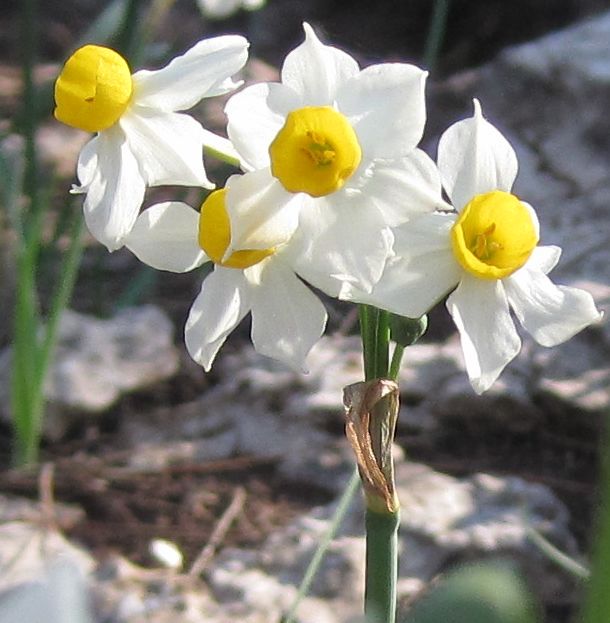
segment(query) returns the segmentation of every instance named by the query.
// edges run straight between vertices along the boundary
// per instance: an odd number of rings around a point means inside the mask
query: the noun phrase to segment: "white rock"
[[[90,607],[86,585],[82,573],[72,564],[63,561],[53,563],[41,574],[5,593],[0,593],[0,623],[93,623],[94,619]]]
[[[57,532],[33,523],[18,521],[12,521],[0,525],[0,592],[42,578],[53,565],[65,562],[74,568],[83,575],[88,574],[94,567],[94,560],[88,553],[72,544]]]
[[[45,387],[47,405],[44,429],[50,439],[60,439],[75,418],[82,417],[82,411],[90,413],[100,412],[112,405],[125,393],[150,386],[174,375],[178,368],[178,355],[173,343],[173,327],[167,316],[158,307],[150,306],[124,309],[112,319],[104,320],[66,310],[61,318],[58,343]],[[2,404],[9,404],[8,394],[10,367],[10,351],[5,351],[0,359],[0,391]],[[4,418],[9,414],[3,409]]]
[[[184,557],[178,546],[174,543],[165,539],[157,538],[151,541],[149,545],[149,552],[160,564],[167,568],[177,570],[182,568],[184,561]]]
[[[401,574],[425,581],[432,579],[449,561],[453,563],[492,556],[508,556],[519,564],[523,570],[536,580],[536,592],[545,602],[556,603],[574,598],[572,580],[534,546],[527,535],[534,529],[568,555],[579,558],[576,542],[568,527],[569,515],[565,507],[547,487],[515,477],[500,478],[486,474],[479,474],[466,478],[456,478],[436,472],[422,465],[401,462],[396,469],[397,489],[402,508],[401,519],[401,531],[404,542],[400,564]]]
[[[576,336],[561,346],[548,350],[540,349],[535,358],[544,371],[544,375],[540,382],[539,389],[547,408],[553,407],[557,409],[562,402],[564,406],[591,412],[604,413],[610,406],[610,363],[608,357],[610,350],[610,344],[604,340],[598,331]]]
[[[399,588],[402,596],[411,595],[451,564],[478,558],[509,557],[534,578],[538,595],[551,604],[573,599],[573,580],[547,559],[530,543],[528,535],[532,527],[569,555],[579,557],[575,541],[568,528],[569,517],[565,507],[547,487],[517,478],[501,478],[481,473],[467,478],[457,478],[439,473],[423,465],[398,461],[396,469],[397,490],[402,506],[399,538],[400,562]],[[221,605],[250,604],[252,613],[258,607],[277,614],[290,604],[310,560],[329,529],[336,507],[334,503],[313,510],[272,535],[256,550],[225,549],[209,568],[208,578],[213,594]],[[357,619],[362,605],[365,543],[363,535],[364,513],[359,492],[333,541],[309,592],[311,598],[324,599],[341,623]],[[260,594],[267,594],[269,599],[259,601]]]

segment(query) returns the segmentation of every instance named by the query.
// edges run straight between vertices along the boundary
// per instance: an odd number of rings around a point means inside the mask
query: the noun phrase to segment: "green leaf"
[[[92,43],[100,45],[108,45],[119,30],[124,19],[127,4],[126,0],[114,0],[103,9],[95,20],[78,40],[75,49],[87,44]]]
[[[481,563],[465,566],[449,574],[433,591],[416,603],[406,617],[400,619],[401,623],[438,623],[446,621],[453,623],[536,623],[540,621],[539,610],[526,585],[512,566],[504,563]]]

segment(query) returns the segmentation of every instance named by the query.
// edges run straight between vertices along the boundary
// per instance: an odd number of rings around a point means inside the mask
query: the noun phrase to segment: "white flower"
[[[510,193],[517,171],[517,159],[512,147],[499,131],[483,118],[479,103],[475,100],[475,116],[452,125],[442,136],[439,144],[438,165],[443,185],[457,212],[423,215],[395,230],[395,257],[390,260],[382,277],[371,295],[351,292],[348,298],[369,302],[408,317],[420,317],[452,290],[446,305],[459,331],[468,375],[475,392],[481,393],[490,387],[505,367],[519,352],[522,344],[511,316],[511,308],[520,323],[539,344],[550,347],[559,344],[601,317],[590,294],[580,289],[554,285],[546,275],[558,262],[561,250],[554,246],[538,246],[539,224],[533,208]]]
[[[413,65],[394,63],[374,65],[361,70],[353,58],[341,50],[322,44],[309,26],[304,24],[306,40],[286,57],[281,72],[281,83],[262,83],[251,86],[231,97],[226,107],[229,136],[240,156],[247,180],[228,202],[233,236],[229,250],[275,246],[291,239],[291,248],[300,273],[307,281],[333,295],[339,293],[343,282],[353,282],[368,291],[378,279],[391,249],[392,237],[389,227],[405,221],[413,213],[434,210],[431,194],[420,180],[434,170],[434,164],[423,152],[415,148],[421,137],[425,121],[424,88],[426,73]]]
[[[264,6],[265,0],[196,0],[201,11],[205,16],[217,19],[225,18],[236,12],[238,9],[243,8],[247,10],[256,10]]]
[[[217,148],[222,139],[205,129],[190,116],[176,112],[189,109],[203,98],[224,94],[240,85],[229,78],[246,63],[248,42],[241,36],[224,36],[201,41],[158,71],[141,70],[132,75],[126,62],[118,53],[104,47],[88,45],[76,51],[65,64],[55,86],[56,116],[60,121],[87,131],[99,133],[83,148],[79,158],[77,172],[80,183],[73,191],[85,193],[84,210],[86,221],[91,233],[111,250],[118,249],[135,222],[142,203],[146,186],[169,184],[214,187],[205,174],[202,157],[203,145]]]
[[[143,211],[124,243],[143,261],[157,269],[184,273],[208,261],[214,261],[214,271],[204,279],[201,291],[192,305],[185,329],[185,341],[189,353],[206,371],[210,369],[216,355],[228,335],[250,311],[252,318],[251,339],[258,352],[283,362],[293,368],[302,371],[307,354],[323,333],[327,316],[323,305],[307,286],[297,277],[286,254],[280,249],[242,250],[226,255],[231,233],[226,208],[227,191],[223,189],[209,195],[199,213],[184,203],[174,202],[158,204]],[[244,175],[230,177],[227,183],[229,187],[242,184]]]

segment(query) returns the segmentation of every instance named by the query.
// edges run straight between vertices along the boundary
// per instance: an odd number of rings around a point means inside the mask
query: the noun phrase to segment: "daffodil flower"
[[[232,234],[229,252],[238,249],[277,246],[290,239],[300,273],[307,281],[335,296],[344,281],[356,283],[368,291],[379,278],[393,242],[389,226],[406,221],[410,214],[434,210],[429,195],[423,196],[421,177],[430,177],[435,164],[416,146],[421,138],[425,121],[424,88],[426,73],[413,65],[398,63],[377,64],[361,70],[354,58],[339,49],[322,44],[309,25],[304,24],[305,41],[286,56],[281,72],[281,83],[262,83],[251,86],[231,97],[226,106],[229,136],[241,158],[246,180],[228,203]]]
[[[249,11],[257,10],[264,5],[265,0],[197,0],[197,4],[204,16],[215,19],[222,19],[228,17],[242,8]]]
[[[203,145],[222,150],[229,142],[205,129],[190,116],[177,112],[189,109],[203,98],[224,94],[240,85],[230,78],[246,63],[248,43],[242,36],[224,36],[201,41],[158,71],[141,70],[132,75],[126,60],[117,52],[101,46],[87,45],[77,50],[66,62],[55,84],[55,117],[68,125],[98,134],[82,148],[78,161],[77,172],[80,184],[72,191],[86,194],[84,209],[87,225],[93,235],[111,250],[117,249],[134,224],[143,200],[145,187],[165,184],[213,187],[205,172],[202,157]]]
[[[142,261],[157,269],[184,273],[210,261],[214,263],[214,270],[204,280],[201,291],[192,305],[185,329],[185,342],[190,355],[208,371],[226,338],[250,311],[252,319],[251,338],[257,352],[278,360],[299,371],[304,371],[306,355],[324,331],[327,316],[323,304],[297,276],[283,248],[240,250],[227,254],[231,232],[226,206],[228,189],[213,191],[204,202],[199,213],[184,203],[171,202],[154,205],[142,212],[124,243]],[[235,175],[227,181],[228,188],[244,184],[243,176]]]
[[[514,150],[501,133],[483,117],[479,103],[475,100],[474,116],[453,125],[442,136],[439,145],[438,166],[443,185],[457,212],[423,215],[395,229],[395,257],[390,260],[382,277],[371,295],[350,293],[349,298],[369,302],[408,317],[419,317],[450,292],[446,305],[459,331],[467,370],[471,383],[477,394],[486,391],[520,350],[521,343],[510,311],[539,344],[549,347],[561,343],[601,317],[590,294],[580,289],[556,285],[546,276],[559,260],[561,250],[555,246],[539,246],[539,224],[534,208],[511,193],[518,166]]]

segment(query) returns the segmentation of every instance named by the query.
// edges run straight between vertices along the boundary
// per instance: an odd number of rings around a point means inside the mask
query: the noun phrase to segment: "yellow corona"
[[[275,252],[274,248],[259,250],[240,250],[233,253],[223,262],[223,258],[230,243],[231,236],[230,221],[226,209],[226,189],[221,189],[213,192],[207,197],[202,206],[200,212],[198,237],[199,245],[213,262],[218,265],[231,268],[245,269],[258,263]]]
[[[55,98],[56,106],[54,114],[58,120],[68,125],[90,132],[100,132],[114,125],[123,114],[129,105],[133,94],[133,84],[130,69],[126,61],[120,54],[108,48],[94,45],[87,45],[80,48],[68,59],[55,83]]]
[[[451,230],[451,240],[453,252],[457,260],[464,269],[478,278],[492,280],[507,277],[525,264],[538,242],[538,235],[529,209],[513,194],[501,191],[495,191],[475,196],[466,206]]]
[[[306,107],[293,111],[288,114],[284,125],[269,147],[272,173],[289,192],[303,192],[315,197],[326,196],[340,189],[356,170],[361,160],[361,149],[355,133],[347,118],[330,106]]]

